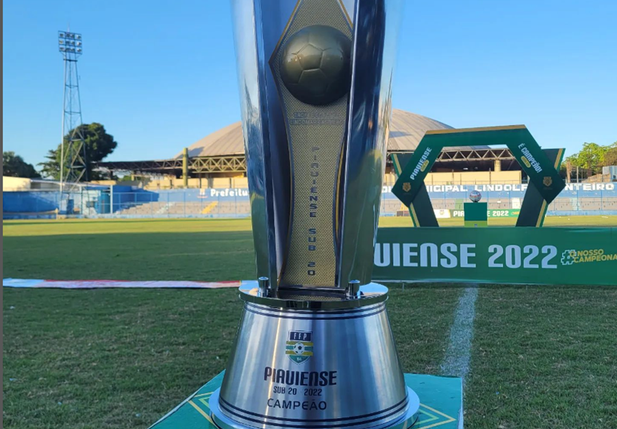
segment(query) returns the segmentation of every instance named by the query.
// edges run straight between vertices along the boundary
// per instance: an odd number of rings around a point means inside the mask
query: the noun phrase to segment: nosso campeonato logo
[[[563,251],[561,259],[561,264],[566,266],[581,263],[598,262],[613,261],[617,261],[617,253],[611,254],[605,253],[604,249],[592,249],[578,250],[571,249]]]

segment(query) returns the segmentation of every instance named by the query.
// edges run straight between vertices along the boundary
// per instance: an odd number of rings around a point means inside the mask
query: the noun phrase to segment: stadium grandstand
[[[123,173],[142,178],[145,189],[169,189],[177,187],[199,188],[246,187],[246,166],[241,122],[237,122],[204,137],[170,159],[160,160],[99,162],[98,170],[115,174]],[[485,146],[445,148],[431,171],[439,174],[431,174],[427,179],[427,184],[468,183],[480,184],[497,183],[520,183],[522,179],[520,167],[507,148],[490,148]],[[452,129],[444,123],[410,112],[394,109],[390,125],[390,133],[388,147],[388,154],[413,152],[427,130]],[[387,186],[395,181],[391,161],[389,156],[385,182]],[[184,152],[187,156],[187,178],[183,177]],[[151,177],[162,177],[166,178],[157,180]]]
[[[246,175],[246,164],[241,124],[237,122],[210,134],[165,160],[99,162],[98,170],[117,176],[129,174],[137,180],[131,181],[103,180],[73,186],[71,192],[60,192],[56,182],[15,178],[3,182],[4,199],[3,206],[5,219],[52,218],[59,216],[136,218],[233,217],[250,217],[250,204]],[[462,217],[462,208],[471,190],[478,189],[487,203],[490,217],[513,217],[518,214],[527,185],[527,179],[509,149],[503,147],[471,146],[444,149],[425,180],[437,218]],[[414,113],[394,109],[390,127],[387,169],[383,186],[381,216],[406,216],[409,212],[389,190],[395,181],[390,155],[396,153],[410,153],[414,151],[426,131],[453,128],[443,123]],[[560,215],[617,214],[617,192],[614,181],[601,183],[569,183],[566,188],[548,208],[548,215]]]

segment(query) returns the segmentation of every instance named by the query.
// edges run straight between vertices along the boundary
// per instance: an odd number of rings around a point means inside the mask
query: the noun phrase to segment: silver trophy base
[[[209,398],[213,421],[222,429],[287,428],[304,429],[333,428],[356,429],[403,429],[411,426],[419,409],[419,398],[405,383],[386,311],[387,287],[372,283],[361,287],[357,297],[322,295],[311,296],[306,290],[288,291],[276,298],[264,297],[255,284],[241,288],[240,298],[245,302],[244,312],[235,345],[221,387]]]

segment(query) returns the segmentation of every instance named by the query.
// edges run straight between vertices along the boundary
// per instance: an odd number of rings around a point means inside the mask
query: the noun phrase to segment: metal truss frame
[[[138,161],[98,162],[97,170],[108,171],[130,171],[135,173],[158,174],[182,174],[182,158],[175,159]],[[194,173],[246,173],[246,162],[245,155],[236,155],[204,157],[189,158],[188,170]],[[465,148],[452,148],[441,153],[435,163],[484,161],[499,160],[516,160],[508,148],[483,148],[479,149]],[[390,155],[387,163],[391,163]]]
[[[469,148],[449,148],[440,153],[435,163],[448,162],[455,162],[467,161],[469,162],[480,161],[503,160],[501,161],[512,160],[516,160],[508,148],[483,148],[479,149]],[[397,153],[413,153],[413,151],[402,151]],[[389,152],[388,161],[391,162],[390,154]]]
[[[137,161],[97,162],[97,170],[108,171],[130,171],[135,173],[164,174],[181,174],[182,168],[182,158],[176,159]],[[218,156],[198,158],[189,158],[188,170],[196,173],[244,173],[246,170],[246,161],[244,155],[231,155],[229,156]]]

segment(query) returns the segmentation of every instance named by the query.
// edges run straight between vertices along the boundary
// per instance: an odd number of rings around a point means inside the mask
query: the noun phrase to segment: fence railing
[[[4,192],[4,219],[10,219],[55,217],[56,214],[60,215],[93,218],[113,217],[124,218],[239,218],[250,216],[250,199],[247,189],[189,189],[183,190],[152,192],[145,191],[117,192],[94,190],[86,190],[71,194],[55,192]],[[617,190],[599,190],[567,189],[548,206],[548,215],[605,214],[617,214]],[[489,210],[520,209],[525,190],[504,185],[500,190],[482,191],[482,201],[487,201]],[[463,209],[464,202],[468,201],[468,190],[450,189],[446,192],[433,192],[429,188],[429,193],[434,209],[459,211]],[[386,188],[382,194],[381,209],[381,216],[399,216],[407,214],[407,208]]]

